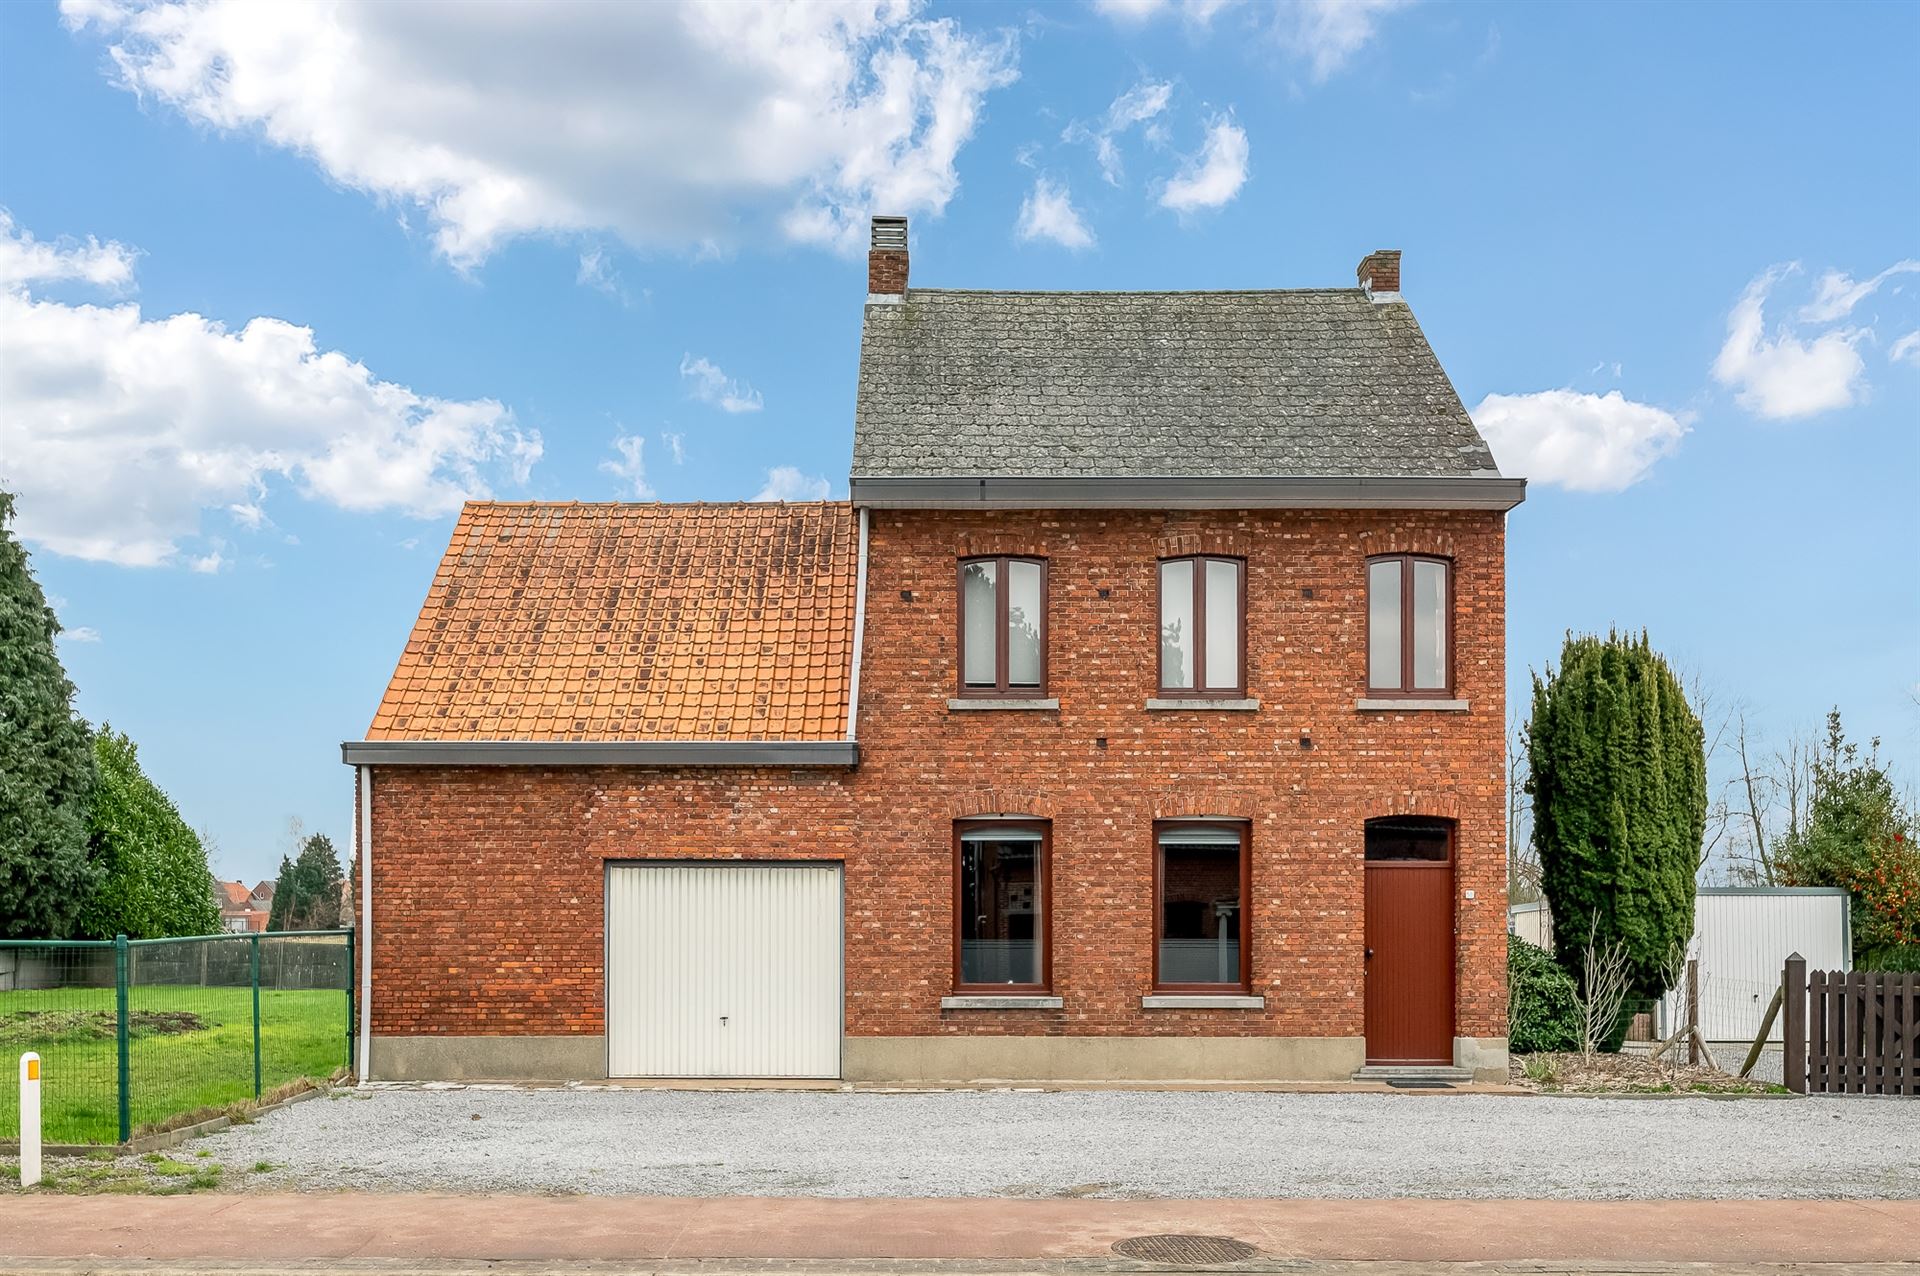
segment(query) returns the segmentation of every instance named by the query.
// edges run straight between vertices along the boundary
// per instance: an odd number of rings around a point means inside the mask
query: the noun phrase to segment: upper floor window
[[[1452,691],[1451,621],[1452,607],[1451,564],[1443,559],[1413,555],[1400,555],[1370,559],[1368,565],[1368,685],[1370,693],[1412,695]]]
[[[1240,559],[1212,557],[1188,557],[1160,562],[1160,692],[1190,696],[1238,696],[1244,694],[1245,564]]]
[[[956,989],[1044,991],[1050,984],[1047,914],[1049,904],[1048,825],[1042,821],[965,821],[956,826],[955,905],[956,944],[954,981]]]
[[[1006,557],[967,559],[960,564],[961,693],[975,695],[1042,694],[1046,678],[1046,565],[1044,560]]]

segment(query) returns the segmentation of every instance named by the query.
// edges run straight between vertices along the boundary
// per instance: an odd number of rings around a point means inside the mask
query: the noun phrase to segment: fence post
[[[1793,1093],[1807,1094],[1807,1019],[1806,964],[1802,956],[1796,951],[1787,958],[1783,971],[1783,1084]]]
[[[356,987],[356,927],[345,927],[346,937],[346,1002],[347,1008],[346,1023],[348,1072],[350,1076],[357,1076]]]
[[[129,1000],[130,950],[128,937],[123,933],[115,936],[116,1004],[116,1038],[119,1142],[128,1143],[131,1137],[130,1019]]]
[[[254,1089],[256,1100],[262,1096],[262,1068],[260,990],[260,936],[257,931],[251,934],[251,967]]]
[[[1699,1004],[1699,976],[1697,959],[1689,959],[1687,966],[1686,1012],[1689,1037],[1689,1065],[1697,1065],[1700,1061]]]

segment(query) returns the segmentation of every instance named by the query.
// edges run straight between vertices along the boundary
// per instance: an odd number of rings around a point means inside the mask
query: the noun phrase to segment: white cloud
[[[252,318],[237,332],[195,313],[148,319],[133,302],[106,307],[39,300],[18,289],[0,293],[0,483],[19,492],[18,534],[56,553],[138,567],[177,563],[206,511],[227,511],[242,528],[261,520],[274,479],[288,482],[306,497],[349,511],[397,511],[423,517],[448,513],[501,477],[522,483],[542,452],[538,433],[518,427],[511,412],[495,400],[442,400],[381,379],[343,353],[318,348],[311,330],[271,317]],[[189,552],[190,565],[205,570],[225,562],[218,544]]]
[[[58,636],[60,640],[75,643],[99,643],[101,639],[101,634],[96,628],[85,626],[63,628]]]
[[[228,563],[222,551],[216,548],[204,555],[189,558],[188,565],[193,572],[204,574],[216,574]]]
[[[1602,492],[1623,490],[1643,478],[1656,462],[1675,450],[1688,428],[1686,419],[1654,406],[1629,400],[1616,390],[1602,396],[1561,389],[1528,394],[1486,396],[1471,414],[1504,473],[1576,491]]]
[[[1377,36],[1382,19],[1393,12],[1410,6],[1415,0],[1282,0],[1278,3],[1248,7],[1256,25],[1289,52],[1307,62],[1313,82],[1324,83]],[[1092,0],[1093,8],[1124,28],[1141,28],[1153,19],[1176,12],[1190,28],[1206,28],[1219,13],[1238,6],[1235,0]],[[1497,48],[1497,31],[1490,31],[1489,44],[1477,65],[1485,65]]]
[[[1109,107],[1108,122],[1110,129],[1119,130],[1152,119],[1166,110],[1171,100],[1173,85],[1169,82],[1143,81],[1117,98]]]
[[[1096,127],[1075,120],[1063,130],[1062,140],[1071,143],[1087,143],[1092,147],[1104,179],[1110,184],[1119,186],[1123,168],[1117,140],[1119,135],[1136,126],[1152,121],[1166,110],[1171,100],[1173,87],[1171,83],[1145,80],[1122,94],[1110,104],[1104,123]]]
[[[215,130],[255,136],[309,158],[335,181],[426,214],[438,249],[457,266],[470,269],[517,235],[608,229],[641,246],[697,247],[753,219],[779,220],[790,236],[847,250],[858,243],[868,211],[940,214],[959,186],[954,159],[973,133],[986,95],[1016,78],[1014,37],[968,34],[952,19],[927,19],[918,0],[728,4],[681,0],[634,4],[453,5],[335,0],[268,6],[237,0],[62,0],[66,24],[106,40],[123,86]]]
[[[595,248],[580,254],[575,283],[596,290],[625,304],[627,298],[619,276],[603,249]]]
[[[660,436],[663,443],[667,448],[674,465],[683,464],[685,460],[684,439],[684,434],[676,432],[662,432]]]
[[[1798,270],[1797,264],[1772,267],[1753,281],[1729,313],[1727,338],[1711,369],[1716,380],[1734,390],[1737,402],[1762,416],[1775,419],[1804,417],[1847,406],[1855,401],[1865,366],[1855,346],[1866,334],[1864,329],[1833,329],[1806,341],[1784,325],[1770,336],[1765,325],[1764,304],[1779,279]]]
[[[1024,242],[1046,240],[1070,249],[1079,250],[1093,246],[1095,238],[1071,203],[1070,194],[1066,186],[1057,184],[1041,175],[1021,206],[1016,227],[1017,237]]]
[[[655,499],[656,493],[646,480],[644,460],[644,438],[638,436],[620,435],[613,440],[612,446],[615,456],[599,463],[599,469],[619,480],[622,494],[630,499],[646,501]]]
[[[825,477],[804,475],[797,467],[781,466],[768,470],[766,482],[761,490],[751,499],[756,502],[777,501],[816,501],[828,499],[831,486]]]
[[[1889,360],[1899,362],[1910,362],[1920,366],[1920,330],[1910,332],[1894,341],[1888,351]]]
[[[1799,317],[1804,321],[1817,323],[1830,322],[1845,318],[1857,305],[1875,292],[1888,280],[1899,274],[1920,272],[1920,260],[1907,259],[1898,262],[1865,281],[1856,282],[1845,272],[1834,270],[1826,271],[1817,283],[1815,299],[1800,310]]]
[[[52,243],[37,241],[30,232],[18,226],[9,211],[0,207],[0,289],[17,289],[37,284],[73,281],[113,290],[125,289],[133,283],[136,252],[116,242],[101,243],[90,235],[84,242],[64,240]]]
[[[728,413],[758,412],[764,407],[762,395],[752,387],[729,377],[707,358],[686,353],[680,366],[680,374],[690,385],[690,394],[698,400],[718,407]]]
[[[1227,120],[1218,120],[1210,126],[1201,152],[1187,160],[1178,174],[1168,182],[1158,200],[1162,206],[1181,213],[1220,207],[1232,200],[1247,180],[1249,148],[1245,131]]]
[[[1309,62],[1311,77],[1318,84],[1326,81],[1377,35],[1381,19],[1395,11],[1409,6],[1413,0],[1293,0],[1280,8],[1278,31],[1283,45]]]
[[[1237,1],[1235,0],[1123,0],[1090,0],[1095,11],[1123,26],[1139,26],[1162,14],[1177,11],[1186,22],[1196,26],[1205,26],[1221,11]]]

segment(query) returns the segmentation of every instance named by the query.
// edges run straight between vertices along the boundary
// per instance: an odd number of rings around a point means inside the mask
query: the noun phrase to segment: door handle
[[[1370,947],[1366,947],[1364,950],[1364,959],[1370,961],[1374,955],[1374,950]]]

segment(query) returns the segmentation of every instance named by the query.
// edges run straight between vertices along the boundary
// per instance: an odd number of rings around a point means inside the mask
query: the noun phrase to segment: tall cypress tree
[[[1707,800],[1703,729],[1672,670],[1643,634],[1634,640],[1611,633],[1607,638],[1567,636],[1558,670],[1535,678],[1528,742],[1535,841],[1560,962],[1578,979],[1593,926],[1601,944],[1622,943],[1629,958],[1632,996],[1648,997],[1662,992],[1663,968],[1674,944],[1685,945],[1693,930],[1696,868],[1705,827]]]
[[[15,938],[67,937],[78,911],[95,889],[99,873],[88,857],[87,816],[96,774],[89,729],[73,710],[74,691],[54,648],[60,626],[30,568],[27,553],[10,529],[15,500],[0,491],[0,936]]]

